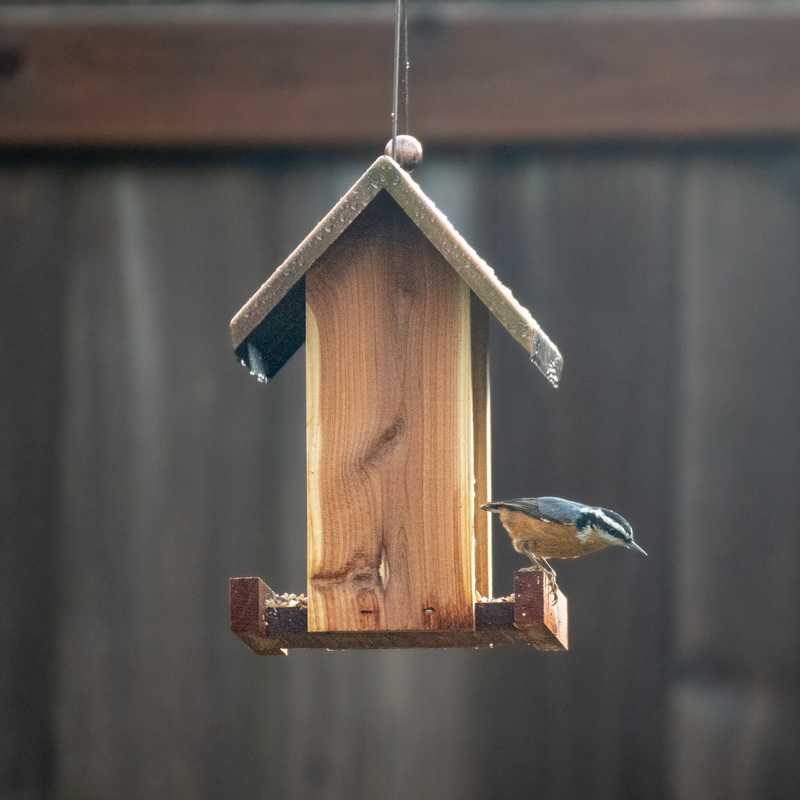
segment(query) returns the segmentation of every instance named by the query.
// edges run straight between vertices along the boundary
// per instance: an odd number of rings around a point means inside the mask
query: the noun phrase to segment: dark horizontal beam
[[[133,11],[0,11],[0,146],[163,146],[256,145],[283,146],[381,144],[388,138],[392,34],[391,3],[378,8],[359,6],[268,7],[255,10],[164,9]],[[678,3],[655,7],[621,6],[496,7],[441,3],[416,7],[410,29],[412,130],[424,141],[457,144],[610,139],[686,139],[779,136],[800,134],[800,10],[755,3],[695,10]]]

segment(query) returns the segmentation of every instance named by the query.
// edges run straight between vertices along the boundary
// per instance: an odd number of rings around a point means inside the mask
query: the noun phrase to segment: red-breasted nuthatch
[[[549,559],[566,559],[577,558],[613,546],[621,546],[647,556],[646,552],[634,541],[632,526],[623,516],[609,509],[591,506],[557,497],[538,497],[486,503],[481,508],[499,515],[502,525],[509,534],[516,551],[529,557],[533,564],[533,569],[541,569],[551,577],[554,595],[557,588],[555,571],[549,563]]]

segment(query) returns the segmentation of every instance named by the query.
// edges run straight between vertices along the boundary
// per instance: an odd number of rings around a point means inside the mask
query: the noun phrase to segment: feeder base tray
[[[231,630],[256,653],[263,655],[283,655],[290,648],[341,650],[404,648],[464,648],[487,649],[509,645],[526,646],[545,651],[564,651],[568,649],[568,618],[566,597],[559,591],[557,602],[552,603],[549,584],[543,573],[519,569],[514,576],[514,599],[486,600],[475,603],[475,630],[368,630],[348,632],[308,632],[308,609],[301,605],[287,605],[275,600],[275,593],[258,577],[238,577],[229,579],[230,617]]]

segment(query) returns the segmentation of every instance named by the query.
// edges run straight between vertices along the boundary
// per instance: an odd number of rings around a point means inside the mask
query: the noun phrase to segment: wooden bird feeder
[[[496,317],[553,385],[558,385],[562,364],[561,354],[542,329],[395,160],[382,155],[374,163],[235,316],[230,328],[237,357],[261,381],[271,380],[304,341],[306,345],[307,444],[307,599],[276,595],[259,577],[230,579],[231,628],[257,653],[285,653],[285,648],[482,647],[519,643],[555,651],[567,648],[567,603],[562,594],[553,605],[547,580],[541,572],[517,571],[512,598],[492,599],[490,517],[478,507],[490,498],[490,428],[488,362],[488,312]]]

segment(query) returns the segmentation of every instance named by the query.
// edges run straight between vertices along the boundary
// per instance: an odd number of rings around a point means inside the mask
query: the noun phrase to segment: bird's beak
[[[631,543],[626,544],[627,549],[635,550],[645,557],[648,555],[646,551],[634,541],[629,542]]]

